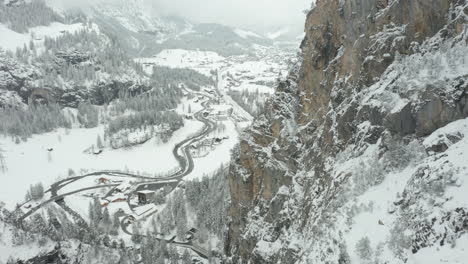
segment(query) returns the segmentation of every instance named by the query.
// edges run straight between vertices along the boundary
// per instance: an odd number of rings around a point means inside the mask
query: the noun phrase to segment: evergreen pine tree
[[[189,251],[185,249],[183,254],[182,257],[182,263],[185,264],[192,264],[192,258],[189,252],[187,252]]]
[[[112,225],[112,223],[109,212],[107,207],[104,208],[102,215],[102,224],[106,230],[110,230]]]
[[[90,221],[90,225],[93,226],[95,225],[96,221],[96,216],[94,208],[94,203],[92,202],[91,201],[88,208],[88,212]]]
[[[119,248],[121,249],[125,249],[126,247],[126,245],[123,239],[119,239]]]
[[[107,235],[105,235],[103,239],[103,245],[107,247],[110,247],[111,245],[110,237]]]
[[[103,149],[104,148],[101,137],[99,134],[97,137],[97,142],[96,146],[100,149]]]
[[[142,239],[139,229],[136,225],[133,225],[132,230],[132,234],[131,239],[133,242],[138,244],[141,243]]]
[[[102,208],[101,204],[99,200],[99,198],[95,197],[93,203],[93,207],[95,218],[95,225],[98,226],[98,225],[101,221],[103,217]]]
[[[112,234],[117,235],[118,233],[118,231],[120,227],[120,222],[119,217],[117,213],[116,212],[113,216],[112,223],[112,231],[111,229]]]
[[[0,170],[3,174],[4,173],[7,171],[6,161],[5,160],[4,152],[0,147]]]

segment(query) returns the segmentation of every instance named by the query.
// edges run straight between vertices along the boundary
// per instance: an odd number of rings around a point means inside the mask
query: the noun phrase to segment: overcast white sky
[[[305,19],[305,15],[302,11],[310,6],[311,0],[148,0],[156,10],[162,13],[179,15],[195,21],[204,22],[213,22],[236,26],[251,28],[257,28],[289,26],[298,27],[302,30]]]
[[[267,29],[269,30],[277,28],[290,27],[292,30],[302,32],[305,19],[305,15],[302,11],[310,6],[310,3],[314,0],[45,0],[53,5],[72,6],[86,6],[95,4],[100,2],[137,1],[143,1],[154,9],[157,13],[165,15],[174,15],[181,16],[195,22],[209,22],[260,30]]]

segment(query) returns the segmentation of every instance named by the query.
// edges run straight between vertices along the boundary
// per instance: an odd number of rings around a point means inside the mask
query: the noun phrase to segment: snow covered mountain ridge
[[[225,251],[231,263],[463,263],[468,257],[465,246],[468,240],[468,199],[462,194],[468,191],[468,171],[464,162],[468,146],[466,138],[468,119],[468,2],[464,0],[439,0],[393,1],[321,0],[308,15],[305,28],[306,36],[302,43],[302,59],[291,72],[288,80],[281,83],[265,112],[244,135],[234,155],[230,172],[231,206],[229,211],[230,221]]]
[[[178,19],[166,17],[158,17],[151,13],[151,8],[146,5],[143,1],[133,0],[135,1],[116,1],[99,3],[90,7],[92,13],[97,16],[102,15],[114,18],[127,29],[134,32],[145,32],[155,34],[161,33],[164,37],[169,34],[175,34],[193,27],[190,23],[182,19]]]
[[[157,7],[147,1],[138,0],[126,1],[121,0],[113,1],[100,1],[94,2],[86,1],[81,4],[59,0],[45,0],[46,6],[50,9],[45,9],[39,0],[31,1],[13,1],[1,3],[9,9],[2,12],[11,13],[15,10],[23,10],[27,7],[35,6],[36,13],[29,17],[43,19],[38,21],[32,21],[27,25],[23,25],[29,18],[22,21],[11,21],[3,19],[2,23],[9,27],[14,26],[13,30],[20,28],[19,33],[25,33],[29,27],[40,25],[48,25],[52,22],[62,22],[73,23],[91,20],[109,35],[113,35],[123,48],[133,56],[148,56],[156,54],[165,49],[183,49],[211,51],[215,51],[222,55],[238,55],[250,52],[254,45],[270,46],[274,43],[272,39],[250,31],[217,24],[201,23],[194,23],[180,17],[159,15],[154,11]],[[296,42],[294,38],[284,37],[280,41],[288,40]],[[20,17],[28,16],[27,12]],[[0,11],[0,18],[4,15]]]

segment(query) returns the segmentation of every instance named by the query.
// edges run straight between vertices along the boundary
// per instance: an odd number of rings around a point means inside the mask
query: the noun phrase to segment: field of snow
[[[353,218],[353,224],[348,233],[345,234],[346,244],[353,247],[365,236],[370,237],[371,248],[377,248],[380,243],[384,243],[390,235],[391,230],[390,227],[397,220],[394,214],[388,214],[388,209],[391,207],[396,196],[404,190],[405,185],[411,176],[417,169],[412,167],[398,173],[393,173],[387,176],[383,183],[372,188],[363,195],[358,198],[359,204],[365,206],[369,206],[369,210],[364,210]],[[359,263],[360,259],[352,247],[349,251],[350,257],[354,263]],[[392,254],[386,246],[381,253],[391,258]]]
[[[65,129],[60,129],[54,132],[39,135],[35,135],[26,142],[15,144],[10,138],[0,137],[0,144],[4,152],[7,172],[0,172],[0,178],[2,182],[0,186],[0,201],[5,202],[7,206],[11,208],[18,202],[23,201],[26,190],[30,184],[41,182],[46,186],[61,178],[68,177],[68,170],[72,169],[77,175],[84,170],[88,171],[99,170],[119,170],[140,173],[147,172],[152,174],[157,173],[164,173],[172,170],[179,165],[172,154],[173,146],[196,131],[200,130],[203,125],[200,121],[186,120],[184,127],[175,132],[169,141],[164,144],[157,144],[155,139],[129,149],[105,149],[102,154],[96,155],[84,153],[91,145],[96,144],[97,135],[104,135],[104,126],[91,129],[70,129],[68,136]],[[47,148],[54,148],[50,153]]]
[[[283,35],[287,34],[289,31],[289,29],[287,28],[283,28],[281,29],[280,29],[276,31],[267,33],[267,37],[271,39],[276,39],[282,36]]]
[[[231,90],[236,91],[242,92],[243,91],[247,91],[251,93],[255,93],[257,92],[261,94],[268,94],[270,95],[274,93],[274,89],[273,89],[270,87],[264,85],[260,85],[248,83],[244,83],[246,84],[241,84],[241,85],[236,87],[232,87]]]
[[[54,22],[47,26],[40,26],[31,28],[28,33],[22,34],[11,30],[3,24],[0,24],[0,47],[7,50],[15,51],[17,47],[21,48],[25,45],[29,45],[30,41],[33,40],[35,45],[39,47],[41,46],[46,36],[50,38],[54,38],[58,37],[66,32],[73,33],[77,32],[84,29],[91,30],[99,31],[96,25],[93,24],[90,29],[86,24],[79,23],[73,24],[63,24],[58,22]]]
[[[0,46],[4,49],[8,50],[15,51],[17,47],[23,47],[23,45],[28,45],[31,38],[29,34],[24,34],[18,33],[7,28],[4,24],[0,24],[0,36],[2,36],[0,39]]]
[[[240,29],[235,29],[234,32],[241,37],[246,39],[250,37],[258,38],[262,38],[263,37],[254,32],[246,30]]]
[[[176,49],[170,49],[168,50],[163,50],[158,54],[153,57],[149,58],[142,58],[136,59],[136,61],[143,64],[146,72],[151,73],[153,65],[170,67],[171,68],[187,68],[195,70],[207,76],[211,76],[210,71],[217,68],[223,66],[225,58],[221,56],[214,52],[206,51],[195,51]]]

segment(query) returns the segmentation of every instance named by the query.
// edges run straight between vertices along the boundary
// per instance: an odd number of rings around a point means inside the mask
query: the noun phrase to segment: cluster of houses
[[[215,116],[218,121],[225,121],[227,120],[232,116],[233,110],[234,109],[230,108],[229,109],[222,111],[218,111],[215,115]]]
[[[209,147],[220,144],[223,140],[229,139],[228,135],[224,137],[216,137],[205,139],[196,143],[194,143],[191,145],[191,149],[196,150],[200,149],[204,147]]]

